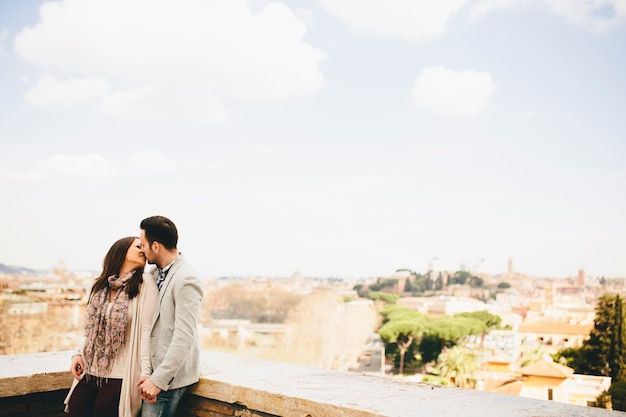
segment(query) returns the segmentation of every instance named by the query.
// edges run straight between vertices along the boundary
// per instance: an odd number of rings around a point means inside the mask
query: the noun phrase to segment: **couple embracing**
[[[190,386],[200,379],[198,320],[202,298],[202,286],[196,274],[177,249],[178,233],[173,222],[164,216],[153,216],[143,220],[140,225],[140,237],[128,237],[117,240],[105,255],[102,272],[95,281],[89,297],[85,322],[85,342],[71,360],[71,371],[75,379],[65,402],[69,417],[174,417],[180,400]],[[146,261],[156,266],[150,273],[144,272]]]

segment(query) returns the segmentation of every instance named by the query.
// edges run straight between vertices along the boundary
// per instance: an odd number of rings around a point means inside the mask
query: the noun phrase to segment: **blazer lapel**
[[[177,259],[174,262],[168,271],[166,276],[162,284],[160,291],[160,298],[162,298],[162,296],[166,291],[173,277],[181,266],[183,262],[183,260],[182,255],[179,255]]]
[[[169,269],[165,279],[164,280],[159,291],[158,302],[156,306],[152,325],[153,327],[160,315],[160,309],[162,301],[166,293],[170,283],[173,277],[177,271],[183,263],[183,258],[181,253]],[[155,277],[155,282],[158,275],[158,271],[156,268],[153,272],[153,276]]]

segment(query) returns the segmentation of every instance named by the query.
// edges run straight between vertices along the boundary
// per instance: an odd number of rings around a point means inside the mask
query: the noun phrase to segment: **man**
[[[200,372],[199,353],[198,319],[203,295],[200,281],[177,248],[178,234],[176,227],[172,221],[162,216],[153,216],[143,220],[140,225],[140,239],[143,252],[149,264],[157,265],[151,272],[157,283],[159,294],[151,330],[150,347],[153,372],[150,376],[145,376],[140,379],[137,385],[143,400],[142,417],[174,417],[180,400],[190,386],[198,381]]]

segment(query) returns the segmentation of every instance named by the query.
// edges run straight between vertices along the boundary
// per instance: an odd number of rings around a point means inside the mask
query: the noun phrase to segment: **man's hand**
[[[142,376],[137,384],[140,396],[143,400],[151,403],[155,403],[158,395],[162,390],[151,382],[150,376]]]
[[[83,360],[82,355],[78,354],[71,357],[71,366],[70,370],[75,379],[81,379],[82,374],[85,370],[85,365]]]

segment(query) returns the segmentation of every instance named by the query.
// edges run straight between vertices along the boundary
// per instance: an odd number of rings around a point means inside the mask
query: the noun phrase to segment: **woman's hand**
[[[85,365],[82,356],[83,355],[77,354],[71,357],[71,366],[70,370],[75,379],[81,379],[82,375],[85,370]]]
[[[158,395],[162,390],[151,382],[150,376],[142,376],[137,384],[140,396],[145,401],[151,403],[156,403]]]

